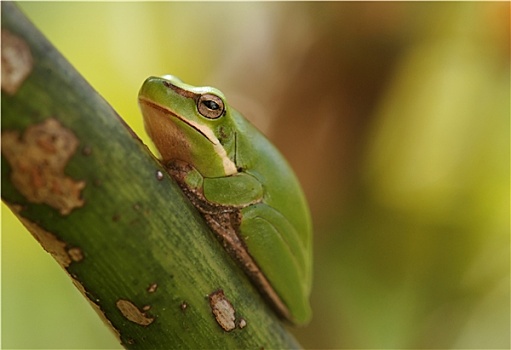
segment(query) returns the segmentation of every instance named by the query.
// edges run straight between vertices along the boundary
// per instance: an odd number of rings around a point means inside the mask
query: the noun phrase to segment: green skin
[[[309,301],[312,267],[311,221],[306,201],[298,181],[292,170],[278,150],[252,125],[238,112],[228,105],[223,94],[219,90],[209,87],[193,87],[172,76],[147,78],[139,92],[139,101],[147,131],[161,154],[163,163],[224,244],[231,255],[235,258],[279,315],[295,324],[305,324],[310,320],[311,312]]]

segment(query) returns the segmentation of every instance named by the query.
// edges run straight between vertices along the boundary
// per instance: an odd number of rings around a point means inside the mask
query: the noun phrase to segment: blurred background
[[[313,320],[307,328],[290,328],[305,348],[422,348],[510,348],[510,2],[264,3],[20,3],[19,7],[76,68],[119,113],[144,141],[148,143],[135,97],[146,76],[171,73],[193,85],[211,85],[223,90],[231,103],[269,136],[290,161],[303,185],[311,208],[314,224],[315,273],[312,297]],[[66,275],[2,204],[2,348],[121,348]]]

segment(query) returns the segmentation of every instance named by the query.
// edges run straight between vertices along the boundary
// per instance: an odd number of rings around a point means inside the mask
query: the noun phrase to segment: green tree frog
[[[300,185],[294,173],[284,158],[265,136],[228,104],[223,93],[213,87],[194,87],[186,84],[174,76],[167,75],[162,77],[149,77],[143,84],[139,93],[139,102],[147,132],[161,155],[161,161],[202,216],[228,252],[238,263],[279,316],[295,324],[305,324],[311,319],[309,300],[311,285],[312,263],[311,223],[308,207]]]

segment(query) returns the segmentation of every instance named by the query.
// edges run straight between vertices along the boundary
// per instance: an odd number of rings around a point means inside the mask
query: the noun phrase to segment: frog
[[[286,159],[264,134],[228,103],[225,95],[218,89],[208,86],[198,87],[187,84],[173,75],[147,77],[139,91],[138,100],[146,131],[161,156],[161,163],[204,219],[206,223],[228,253],[238,264],[259,292],[280,318],[296,325],[304,325],[310,321],[312,312],[309,301],[312,281],[312,223],[306,198],[297,177]]]

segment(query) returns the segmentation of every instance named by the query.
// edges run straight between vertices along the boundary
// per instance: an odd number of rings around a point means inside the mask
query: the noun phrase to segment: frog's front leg
[[[230,208],[242,208],[260,202],[263,196],[263,188],[260,182],[254,177],[246,173],[239,173],[229,176],[213,178],[205,178],[191,165],[181,161],[173,161],[167,165],[167,170],[178,183],[196,207],[203,212],[212,213],[228,210]]]
[[[241,208],[261,201],[263,197],[263,188],[261,184],[256,178],[249,174],[245,173],[239,173],[229,176],[214,178],[204,178],[203,185],[203,192],[205,197],[209,202],[227,206]]]

